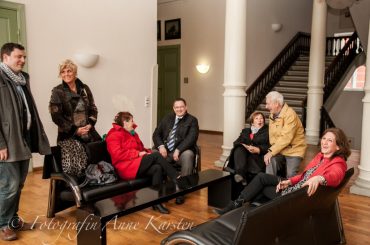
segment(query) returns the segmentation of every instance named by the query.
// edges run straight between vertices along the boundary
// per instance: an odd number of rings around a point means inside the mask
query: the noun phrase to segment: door
[[[1,7],[0,8],[0,48],[4,43],[11,42],[15,42],[15,43],[19,42],[18,35],[18,27],[17,14],[17,10],[12,9],[8,9]]]
[[[158,122],[167,114],[172,111],[172,105],[174,100],[180,96],[180,45],[173,45],[169,46],[162,46],[158,47],[157,61],[158,63],[158,113],[157,118]]]

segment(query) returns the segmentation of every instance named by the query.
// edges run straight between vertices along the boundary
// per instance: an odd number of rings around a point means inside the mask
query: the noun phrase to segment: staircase
[[[278,83],[274,87],[271,91],[278,91],[284,96],[284,100],[289,106],[293,108],[303,122],[303,102],[307,99],[308,83],[309,58],[308,54],[301,54],[297,59],[290,67],[287,72],[283,75]],[[270,113],[265,107],[265,99],[259,106],[255,109],[262,112],[267,119]],[[327,56],[325,63],[326,68],[332,63],[336,56]]]
[[[305,125],[308,84],[309,51],[310,45],[310,34],[298,32],[293,38],[271,63],[251,85],[246,92],[246,109],[245,118],[247,123],[251,114],[255,111],[261,111],[267,118],[269,113],[265,107],[265,97],[270,91],[275,90],[283,94],[285,102],[294,109],[302,120],[303,125]],[[326,41],[326,53],[323,102],[325,103],[339,83],[345,72],[352,63],[357,55],[363,51],[356,32],[352,36],[346,37],[329,37]],[[321,115],[321,127],[328,125],[332,122],[328,114]],[[322,114],[326,112],[323,106]],[[345,43],[342,48],[341,43]]]

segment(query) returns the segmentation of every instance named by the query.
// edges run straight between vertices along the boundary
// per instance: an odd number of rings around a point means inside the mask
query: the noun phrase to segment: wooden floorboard
[[[112,221],[108,228],[107,236],[109,245],[121,244],[160,244],[161,240],[176,230],[188,228],[216,217],[211,208],[207,206],[207,190],[203,189],[187,196],[185,204],[181,205],[175,205],[173,200],[165,204],[171,211],[171,215],[162,215],[148,208],[142,211]],[[47,208],[49,185],[49,180],[41,180],[41,171],[30,173],[27,179],[25,187],[23,191],[20,206],[20,212],[21,217],[30,222],[37,221],[38,225],[36,231],[18,232],[19,240],[14,242],[8,243],[0,241],[0,244],[30,244],[34,245],[43,244],[55,244],[59,245],[76,244],[76,237],[75,208],[58,213],[54,219],[48,219],[45,217]],[[355,176],[351,180],[347,187],[341,193],[339,199],[345,232],[347,240],[347,244],[354,245],[370,244],[370,198],[351,194],[349,194],[349,187],[353,182],[357,175],[357,170]],[[199,140],[199,144],[202,150],[202,169],[218,168],[214,166],[214,161],[218,159],[221,153],[222,135],[201,133]],[[319,150],[314,146],[310,146],[305,159],[310,159]],[[357,167],[359,159],[358,153],[352,156],[349,161],[349,165]],[[309,160],[305,160],[305,165]]]

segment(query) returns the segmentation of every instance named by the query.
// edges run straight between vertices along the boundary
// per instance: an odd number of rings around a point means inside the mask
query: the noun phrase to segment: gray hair
[[[276,102],[280,105],[283,106],[284,104],[284,98],[282,94],[276,91],[272,91],[270,92],[266,95],[266,99],[268,98],[272,102]]]

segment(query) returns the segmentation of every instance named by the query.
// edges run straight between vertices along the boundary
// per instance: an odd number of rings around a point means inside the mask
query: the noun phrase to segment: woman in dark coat
[[[86,143],[101,140],[101,138],[93,126],[96,124],[98,111],[92,94],[90,88],[79,79],[77,77],[77,66],[72,61],[67,59],[59,67],[59,75],[62,79],[62,83],[53,88],[49,105],[49,109],[53,121],[58,127],[58,135],[57,142],[72,138],[73,138]]]
[[[57,144],[61,147],[62,167],[64,172],[81,177],[85,176],[85,169],[87,165],[87,155],[83,146],[84,143],[99,141],[102,139],[95,129],[94,125],[96,124],[98,111],[92,94],[88,86],[77,78],[77,67],[72,61],[67,59],[59,67],[59,75],[62,79],[62,83],[53,88],[49,105],[49,110],[53,121],[58,127]]]
[[[235,170],[234,178],[236,182],[240,182],[245,186],[257,173],[265,171],[265,165],[263,157],[266,154],[269,147],[269,143],[268,128],[265,124],[265,119],[264,115],[260,112],[254,112],[251,116],[250,122],[251,126],[252,127],[243,129],[238,139],[234,142],[234,146],[230,154],[229,160],[228,167]]]

